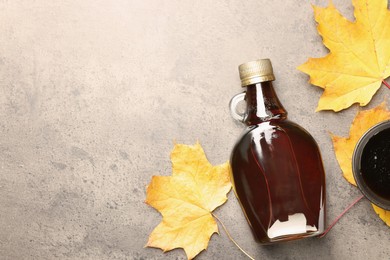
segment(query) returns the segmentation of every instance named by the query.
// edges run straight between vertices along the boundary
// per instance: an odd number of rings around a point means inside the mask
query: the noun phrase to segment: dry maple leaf
[[[384,102],[376,107],[370,110],[360,111],[356,116],[350,128],[349,137],[346,138],[333,135],[332,136],[333,145],[336,156],[341,169],[342,169],[343,175],[347,181],[356,186],[356,183],[353,176],[352,167],[352,158],[354,149],[358,141],[367,130],[373,126],[383,121],[390,119],[390,111],[386,109],[386,103]],[[374,205],[373,206],[375,211],[386,224],[390,226],[390,211],[386,211]]]
[[[349,107],[356,102],[363,106],[368,104],[383,82],[386,86],[390,87],[384,80],[390,76],[390,13],[387,8],[388,0],[352,0],[356,21],[352,22],[343,17],[330,1],[329,7],[323,8],[313,6],[319,34],[322,36],[324,45],[331,51],[327,56],[320,58],[311,58],[304,64],[297,68],[310,76],[310,83],[325,89],[316,110],[330,110],[339,111]]]
[[[335,153],[339,164],[343,172],[343,176],[347,179],[347,181],[356,186],[352,171],[352,157],[354,149],[358,141],[365,132],[370,128],[380,122],[390,119],[390,112],[386,108],[386,103],[384,102],[376,107],[370,110],[360,111],[356,116],[351,126],[348,138],[341,137],[332,135],[332,139]]]
[[[374,209],[374,210],[383,221],[389,226],[390,226],[390,211],[387,211],[373,204],[372,205]]]
[[[147,194],[146,203],[158,210],[163,215],[163,220],[153,231],[146,246],[160,248],[165,252],[177,248],[183,248],[187,255],[188,259],[194,258],[198,253],[207,248],[210,237],[214,233],[218,233],[218,227],[216,222],[211,213],[214,209],[223,204],[227,199],[226,195],[231,190],[231,184],[229,178],[230,167],[229,163],[216,166],[212,166],[207,159],[200,144],[198,143],[193,146],[189,146],[180,144],[176,144],[171,154],[172,167],[173,171],[172,176],[153,176],[151,181],[147,189]]]

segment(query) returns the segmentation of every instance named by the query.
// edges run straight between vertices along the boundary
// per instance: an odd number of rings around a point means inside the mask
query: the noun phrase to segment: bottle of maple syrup
[[[281,104],[274,90],[272,83],[275,79],[270,59],[263,59],[239,65],[239,71],[242,84],[246,91],[235,96],[230,103],[230,109],[233,117],[248,125],[234,147],[231,155],[232,179],[234,190],[254,235],[256,241],[265,244],[292,240],[319,235],[324,231],[325,219],[325,176],[321,156],[317,144],[311,135],[301,127],[287,119],[287,113]],[[247,108],[245,114],[238,114],[236,107],[241,100],[246,100]]]

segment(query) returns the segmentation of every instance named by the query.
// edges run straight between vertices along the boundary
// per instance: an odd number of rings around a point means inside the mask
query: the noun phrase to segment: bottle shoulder
[[[276,121],[272,121],[264,122],[259,124],[246,127],[239,138],[235,146],[249,146],[254,140],[263,139],[267,140],[268,143],[274,143],[278,139],[283,139],[287,138],[291,140],[300,145],[312,145],[317,147],[317,143],[309,132],[295,122],[288,120],[280,120]]]
[[[294,122],[287,119],[283,119],[285,120],[274,120],[268,121],[253,125],[247,126],[244,130],[242,134],[242,136],[249,135],[252,133],[262,132],[273,131],[283,131],[287,133],[292,133],[306,135],[311,136],[309,132],[304,128],[298,124]]]

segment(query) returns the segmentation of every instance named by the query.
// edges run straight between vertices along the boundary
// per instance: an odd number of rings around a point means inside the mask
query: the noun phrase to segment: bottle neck
[[[267,81],[246,86],[247,115],[248,115],[245,121],[246,125],[255,125],[264,122],[274,120],[282,120],[287,118],[287,111],[283,107],[278,98],[275,92],[271,81]]]

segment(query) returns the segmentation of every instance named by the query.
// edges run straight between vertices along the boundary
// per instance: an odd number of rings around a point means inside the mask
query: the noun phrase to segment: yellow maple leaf
[[[335,154],[341,169],[342,169],[343,175],[347,181],[356,186],[352,171],[352,157],[354,149],[358,141],[365,132],[370,128],[380,122],[390,119],[390,112],[386,108],[386,103],[384,102],[376,107],[370,110],[360,111],[356,116],[350,128],[349,137],[346,138],[333,135],[332,134],[332,138]]]
[[[367,105],[382,84],[388,84],[383,80],[390,76],[390,13],[387,8],[388,0],[352,0],[356,21],[352,22],[343,17],[335,7],[331,0],[328,7],[324,8],[314,6],[315,19],[318,24],[317,29],[323,39],[323,43],[331,51],[327,56],[320,58],[311,58],[304,64],[297,68],[310,76],[310,83],[325,89],[316,110],[330,110],[339,111],[349,107],[356,102],[363,106]]]
[[[372,205],[374,209],[374,210],[383,221],[389,226],[390,226],[390,211],[387,211],[373,204]]]
[[[333,135],[332,136],[333,145],[336,156],[341,169],[342,169],[343,175],[347,181],[356,186],[355,180],[353,176],[352,167],[352,158],[354,149],[358,141],[367,130],[373,126],[383,121],[390,119],[390,111],[386,107],[386,103],[384,102],[376,107],[372,109],[359,112],[354,119],[350,129],[349,135],[350,136],[346,138]],[[374,209],[380,218],[384,220],[386,224],[390,226],[390,211],[386,211],[374,205],[373,204]]]
[[[212,166],[207,159],[200,144],[198,143],[193,146],[189,146],[180,144],[176,144],[171,154],[172,168],[172,176],[153,176],[151,181],[147,189],[147,194],[146,203],[158,210],[163,215],[163,220],[152,232],[146,246],[160,248],[165,252],[177,248],[183,248],[187,255],[188,259],[192,259],[203,250],[207,248],[209,240],[213,233],[218,233],[218,227],[216,222],[211,213],[214,209],[223,204],[227,199],[226,195],[231,190],[231,185],[229,177],[230,167],[228,162],[224,164],[216,166]]]

